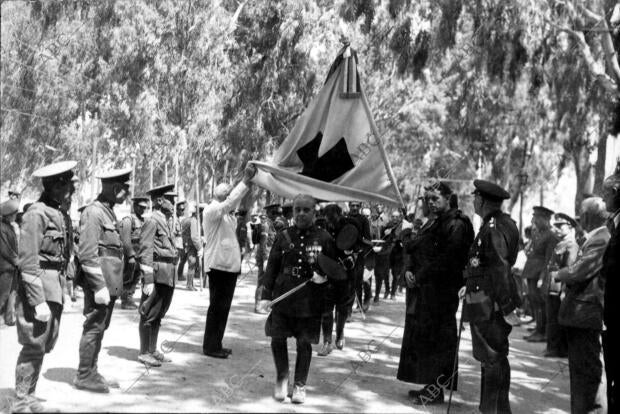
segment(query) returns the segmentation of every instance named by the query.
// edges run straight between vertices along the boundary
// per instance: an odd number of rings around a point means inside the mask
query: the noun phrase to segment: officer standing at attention
[[[475,359],[481,362],[481,393],[479,409],[483,413],[510,413],[509,397],[510,377],[510,368],[507,357],[509,349],[508,337],[513,327],[521,323],[514,310],[521,304],[515,282],[511,275],[511,269],[517,259],[519,234],[516,223],[509,216],[501,211],[502,201],[510,197],[509,193],[494,183],[482,180],[474,180],[474,211],[484,220],[468,256],[468,262],[465,274],[465,286],[461,291],[461,296],[465,295],[463,318],[471,323],[473,354]]]
[[[18,272],[17,271],[18,245],[17,236],[12,224],[15,220],[19,209],[19,202],[16,200],[8,200],[0,204],[0,317],[4,318],[5,324],[11,326],[15,325],[15,305],[9,299],[15,290]]]
[[[18,357],[15,374],[16,400],[12,411],[40,412],[43,408],[34,395],[42,364],[44,355],[53,349],[58,336],[60,319],[63,310],[65,277],[64,273],[68,260],[65,244],[69,241],[64,217],[60,209],[72,196],[74,189],[72,179],[76,161],[65,161],[46,166],[34,172],[33,176],[42,179],[43,191],[38,201],[33,204],[23,216],[21,237],[18,250],[18,265],[21,275],[19,279],[16,306],[18,340],[23,347]]]
[[[124,253],[123,284],[123,292],[121,296],[121,309],[138,309],[133,301],[133,297],[139,276],[139,270],[136,261],[136,256],[139,249],[139,241],[141,228],[144,222],[143,214],[148,207],[148,198],[144,197],[132,197],[133,205],[133,213],[123,218],[119,224],[119,231]]]
[[[184,248],[182,230],[182,222],[185,218],[185,212],[187,204],[185,200],[176,203],[176,217],[170,217],[171,225],[173,232],[174,239],[178,254],[179,259],[177,272],[179,281],[186,280],[183,273],[185,265],[188,259],[187,254]]]
[[[122,203],[129,195],[131,167],[106,172],[97,176],[101,181],[102,189],[96,200],[83,210],[80,221],[80,236],[78,250],[82,279],[75,282],[83,285],[84,295],[84,306],[83,313],[86,318],[84,322],[82,335],[79,346],[79,364],[77,373],[73,383],[76,388],[95,392],[108,393],[110,384],[98,371],[97,362],[105,330],[109,327],[115,301],[123,292],[123,249],[117,225],[117,219],[113,209],[114,205]]]
[[[306,394],[305,386],[309,371],[312,353],[312,343],[317,344],[319,339],[325,291],[323,283],[327,281],[317,264],[317,258],[320,252],[333,260],[336,256],[334,239],[325,231],[316,227],[314,223],[316,200],[310,196],[300,194],[294,198],[294,208],[295,226],[286,228],[277,235],[269,256],[264,278],[264,288],[262,295],[261,308],[266,309],[272,300],[305,282],[310,281],[302,290],[276,304],[267,320],[265,328],[266,335],[271,337],[271,347],[276,368],[277,377],[274,392],[274,398],[281,402],[287,397],[289,372],[287,337],[295,337],[297,342],[297,356],[295,368],[294,388],[291,399],[293,403],[304,403]]]
[[[142,276],[142,296],[139,311],[141,316],[139,325],[140,349],[138,360],[148,366],[160,366],[162,362],[171,362],[157,348],[157,340],[162,318],[164,317],[170,305],[174,291],[175,283],[175,272],[178,255],[170,219],[174,213],[174,199],[177,194],[173,192],[174,184],[168,184],[153,188],[146,193],[151,197],[153,209],[152,215],[144,222],[140,235],[138,259]]]

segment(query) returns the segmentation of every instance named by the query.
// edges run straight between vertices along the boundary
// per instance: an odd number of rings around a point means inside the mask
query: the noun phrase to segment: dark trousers
[[[177,276],[178,280],[183,280],[184,275],[183,274],[184,267],[186,263],[187,259],[187,254],[184,248],[177,248],[179,261],[178,263],[177,270]]]
[[[295,367],[294,384],[302,387],[306,384],[312,356],[312,345],[308,342],[297,338],[297,354]],[[271,347],[276,368],[277,378],[279,381],[289,377],[289,365],[287,343],[287,338],[277,337],[273,337],[271,341]]]
[[[15,322],[15,303],[17,283],[16,271],[0,272],[0,316],[4,317],[6,325],[13,325]]]
[[[391,260],[391,265],[390,263],[392,277],[391,290],[391,295],[394,296],[396,292],[399,287],[403,286],[404,270],[404,264],[401,257],[401,261],[397,261]]]
[[[489,320],[472,323],[472,342],[474,358],[481,362],[481,386],[479,410],[483,413],[511,413],[509,401],[510,375],[510,367],[507,359],[509,347],[508,337],[512,328],[503,318],[501,312],[494,312]]]
[[[18,399],[34,393],[38,380],[43,359],[45,353],[49,353],[54,347],[58,337],[60,320],[63,308],[61,304],[53,302],[47,302],[51,312],[50,319],[46,322],[42,322],[34,318],[35,313],[34,307],[30,306],[22,293],[16,298],[16,320],[18,340],[22,347],[17,360],[15,375],[15,390]]]
[[[385,291],[388,295],[390,291],[390,264],[389,255],[377,255],[375,259],[374,276],[375,274],[375,298],[379,298],[381,290],[382,284],[385,283]]]
[[[238,273],[234,273],[213,269],[208,273],[209,283],[210,304],[207,313],[205,331],[203,341],[203,352],[216,352],[222,350],[222,342],[237,281]]]
[[[546,331],[546,324],[547,320],[546,311],[545,299],[541,293],[541,289],[537,287],[538,279],[527,279],[528,293],[528,297],[533,314],[536,323],[535,332],[545,335]]]
[[[257,245],[256,254],[255,259],[256,257],[257,277],[257,284],[255,292],[255,307],[261,299],[263,288],[264,290],[264,273],[265,263],[266,259],[264,249],[261,245]]]
[[[84,291],[84,306],[83,313],[86,318],[83,324],[83,331],[79,346],[79,363],[77,375],[79,380],[85,380],[97,374],[97,366],[98,356],[100,351],[105,330],[109,327],[116,297],[112,296],[109,305],[96,304],[94,300],[94,292],[90,289],[86,288]]]
[[[602,337],[602,341],[607,383],[607,393],[608,413],[614,413],[619,411],[620,398],[618,383],[618,376],[620,369],[620,358],[618,358],[618,350],[620,347],[619,332],[612,331],[612,328],[608,327],[607,331],[603,332]]]
[[[187,282],[186,285],[189,288],[194,286],[194,277],[200,277],[200,262],[197,253],[196,249],[192,248],[188,248],[186,255],[188,266]]]
[[[162,319],[169,309],[174,291],[174,287],[159,283],[155,283],[153,291],[148,297],[143,292],[139,309],[140,315],[139,329],[140,343],[140,354],[151,353],[155,352],[157,348],[158,335]]]
[[[137,263],[130,265],[127,261],[124,266],[123,277],[123,290],[121,298],[122,302],[125,302],[131,299],[134,295],[139,278],[139,268]]]
[[[558,322],[558,317],[561,300],[559,295],[547,295],[546,308],[547,324],[546,322],[547,351],[557,353],[561,355],[566,355],[568,346],[564,329]]]
[[[568,354],[570,378],[571,413],[578,414],[596,412],[603,409],[606,405],[605,399],[602,395],[601,390],[602,371],[600,330],[565,327],[568,343]]]
[[[325,296],[325,307],[322,316],[321,326],[323,334],[323,342],[332,343],[332,335],[334,323],[334,309],[336,316],[336,340],[342,339],[344,335],[344,326],[345,326],[349,308],[354,301],[352,285],[350,280],[342,281],[330,281],[327,292]]]

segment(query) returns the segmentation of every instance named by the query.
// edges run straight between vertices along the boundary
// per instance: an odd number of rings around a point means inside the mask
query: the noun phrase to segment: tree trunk
[[[582,201],[584,200],[584,196],[585,186],[587,182],[589,174],[589,164],[587,160],[587,155],[584,163],[584,158],[583,153],[586,152],[585,148],[581,148],[577,153],[572,153],[575,170],[576,180],[575,209],[575,215],[579,217]]]
[[[602,194],[602,185],[605,178],[605,169],[607,154],[608,126],[608,121],[606,117],[602,116],[599,122],[599,137],[597,145],[597,160],[594,172],[594,181],[593,194]]]

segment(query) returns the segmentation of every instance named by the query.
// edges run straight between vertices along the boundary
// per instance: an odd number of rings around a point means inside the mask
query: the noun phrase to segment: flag
[[[371,114],[366,97],[362,88],[357,67],[358,61],[356,52],[346,45],[339,53],[330,69],[325,84],[300,117],[292,130],[268,162],[251,161],[258,169],[252,182],[283,197],[291,198],[300,193],[309,194],[320,200],[331,201],[367,201],[404,206],[391,168]]]

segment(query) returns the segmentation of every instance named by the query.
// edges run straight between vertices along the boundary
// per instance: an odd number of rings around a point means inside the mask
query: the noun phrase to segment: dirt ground
[[[272,399],[275,372],[268,339],[263,333],[266,316],[253,313],[253,301],[256,276],[245,265],[238,283],[224,341],[234,352],[226,361],[202,355],[202,342],[208,300],[208,290],[192,292],[185,289],[184,282],[176,289],[171,308],[163,322],[160,334],[160,347],[172,361],[159,368],[147,369],[137,361],[138,349],[137,311],[121,310],[117,302],[110,327],[105,336],[99,360],[100,371],[106,378],[116,380],[120,385],[108,394],[97,394],[74,389],[71,384],[78,364],[78,347],[83,319],[80,299],[75,303],[68,302],[62,317],[59,340],[51,354],[46,355],[36,393],[47,411],[62,412],[374,412],[446,413],[447,404],[435,406],[412,406],[406,393],[415,386],[396,380],[404,321],[404,293],[393,300],[383,300],[370,308],[365,321],[357,312],[345,329],[346,345],[344,350],[334,350],[328,357],[318,357],[314,348],[305,405],[293,405],[288,398],[283,404]],[[510,401],[514,413],[564,413],[569,411],[569,381],[567,359],[543,359],[544,344],[531,344],[522,340],[526,326],[515,328],[511,335],[510,363],[512,370]],[[472,358],[470,332],[465,328],[460,349],[459,391],[454,393],[451,413],[476,413],[479,396],[479,364]],[[14,368],[19,349],[15,327],[0,326],[0,412],[7,412],[14,396]],[[289,359],[293,373],[295,356],[294,340],[289,340]]]

